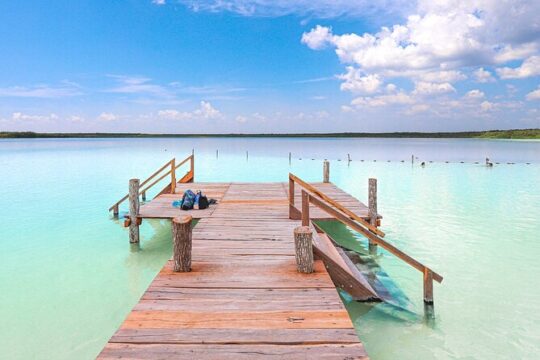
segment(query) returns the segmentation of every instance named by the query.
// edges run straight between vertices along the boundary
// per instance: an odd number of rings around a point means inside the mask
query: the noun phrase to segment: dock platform
[[[354,329],[352,322],[322,261],[314,260],[314,274],[301,274],[297,270],[293,232],[301,221],[289,219],[288,187],[286,183],[178,183],[174,194],[162,194],[140,208],[141,218],[169,218],[189,214],[199,220],[193,231],[191,272],[173,272],[172,261],[168,261],[139,301],[98,357],[102,359],[166,359],[250,359],[264,357],[286,359],[367,359],[367,355]],[[172,207],[171,202],[187,189],[201,190],[210,197],[218,200],[218,204],[204,210],[183,211]],[[330,183],[313,184],[323,192],[341,201],[358,213],[367,216],[367,206]],[[311,217],[325,219],[329,216],[319,209],[313,208]],[[300,199],[300,188],[296,196]]]
[[[384,239],[385,234],[379,227],[382,218],[377,209],[377,179],[369,179],[367,206],[329,181],[329,161],[323,162],[323,183],[309,183],[290,173],[287,183],[240,183],[234,182],[212,183],[195,183],[194,153],[179,163],[173,158],[145,180],[130,179],[128,193],[108,209],[118,216],[120,204],[129,199],[129,212],[123,224],[129,229],[130,243],[139,243],[139,227],[144,219],[173,219],[173,259],[167,262],[136,305],[99,355],[100,359],[249,359],[257,358],[302,359],[366,359],[367,355],[336,289],[346,291],[354,300],[371,302],[382,301],[393,303],[392,296],[374,273],[365,270],[362,260],[344,248],[320,227],[316,220],[335,220],[368,239],[370,255],[376,255],[379,246],[422,273],[424,303],[430,307],[433,303],[433,282],[442,282],[442,276]],[[206,209],[184,211],[172,206],[173,201],[181,199],[186,189],[199,190],[218,202]],[[169,176],[171,181],[151,201],[145,202],[147,191]],[[189,171],[178,181],[176,175],[178,168],[189,163]],[[140,206],[140,196],[145,203]],[[198,219],[193,229],[193,219]]]

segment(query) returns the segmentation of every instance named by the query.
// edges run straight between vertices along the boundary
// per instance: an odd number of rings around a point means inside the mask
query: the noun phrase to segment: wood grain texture
[[[289,219],[288,183],[199,183],[183,184],[177,183],[174,194],[163,194],[141,207],[141,217],[172,218],[181,215],[190,215],[201,220],[192,230],[191,272],[175,272],[173,258],[167,262],[98,357],[102,359],[250,359],[266,357],[284,359],[366,359],[367,355],[356,334],[348,314],[322,261],[314,259],[312,274],[298,273],[295,252],[294,230],[301,222]],[[218,200],[218,204],[205,210],[183,212],[169,205],[187,189],[200,190]]]

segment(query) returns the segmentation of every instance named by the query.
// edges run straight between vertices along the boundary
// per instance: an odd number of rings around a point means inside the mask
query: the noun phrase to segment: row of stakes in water
[[[491,162],[489,158],[485,158],[485,166],[491,167],[495,164],[502,164],[499,162]],[[417,160],[420,158],[412,156],[410,162],[414,164],[415,160]],[[350,156],[350,154],[347,154],[348,160],[347,158],[348,163],[353,161]],[[422,166],[426,166],[426,160],[419,163]],[[289,163],[292,159],[292,153],[289,153]],[[218,158],[220,153],[216,149],[216,158]],[[250,154],[246,150],[246,159],[248,159]],[[464,161],[454,162],[457,163],[464,164],[468,162]],[[505,163],[509,165],[513,165],[517,163],[511,162]],[[405,163],[405,160],[395,160],[398,162]],[[360,162],[370,161],[368,160],[360,159]],[[444,163],[455,163],[450,161],[444,161]],[[475,160],[474,164],[479,164],[481,163]],[[525,165],[530,165],[530,162],[526,162]],[[427,161],[429,163],[433,163],[436,161]],[[311,158],[312,161],[316,160],[315,158]],[[337,161],[341,161],[343,160],[338,158]],[[392,162],[390,159],[385,162]],[[298,158],[298,160],[303,160],[302,158]],[[373,160],[373,162],[377,162],[377,160]],[[328,159],[323,159],[326,160]]]

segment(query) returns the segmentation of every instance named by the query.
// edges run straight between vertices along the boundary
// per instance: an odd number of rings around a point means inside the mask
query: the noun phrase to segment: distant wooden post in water
[[[139,226],[138,217],[140,206],[139,199],[139,195],[140,179],[131,179],[129,183],[129,237],[130,243],[139,243]]]
[[[192,216],[188,215],[174,218],[172,222],[173,244],[173,250],[174,272],[189,272],[191,269],[192,236],[192,227],[191,229]]]
[[[312,273],[313,269],[314,259],[313,260],[312,230],[307,226],[301,226],[294,229],[295,255],[297,266],[298,272],[305,273]]]
[[[377,219],[378,215],[377,208],[377,179],[373,178],[369,178],[368,199],[368,203],[370,222],[371,225],[377,227]],[[369,249],[370,253],[375,253],[377,250],[377,244],[370,239],[369,242]]]
[[[323,165],[323,183],[329,183],[330,181],[330,163],[328,160],[324,160]]]

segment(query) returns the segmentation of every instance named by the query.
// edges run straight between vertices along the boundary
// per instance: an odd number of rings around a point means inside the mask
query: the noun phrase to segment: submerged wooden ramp
[[[100,354],[99,359],[167,359],[249,359],[263,357],[286,359],[366,359],[367,355],[355,332],[353,325],[321,260],[315,260],[313,274],[302,274],[297,271],[293,233],[301,221],[289,219],[288,185],[281,183],[232,183],[214,184],[192,183],[177,185],[176,193],[181,193],[186,188],[199,189],[218,199],[219,203],[208,210],[191,212],[192,217],[201,219],[193,230],[192,271],[187,273],[173,272],[171,260],[163,267],[141,299]],[[170,207],[174,194],[163,194],[140,208],[140,216],[148,218],[170,218],[187,213]],[[328,195],[350,202],[349,206],[359,214],[367,213],[367,207],[331,184],[318,184]],[[313,207],[311,218],[327,218],[327,214]]]

